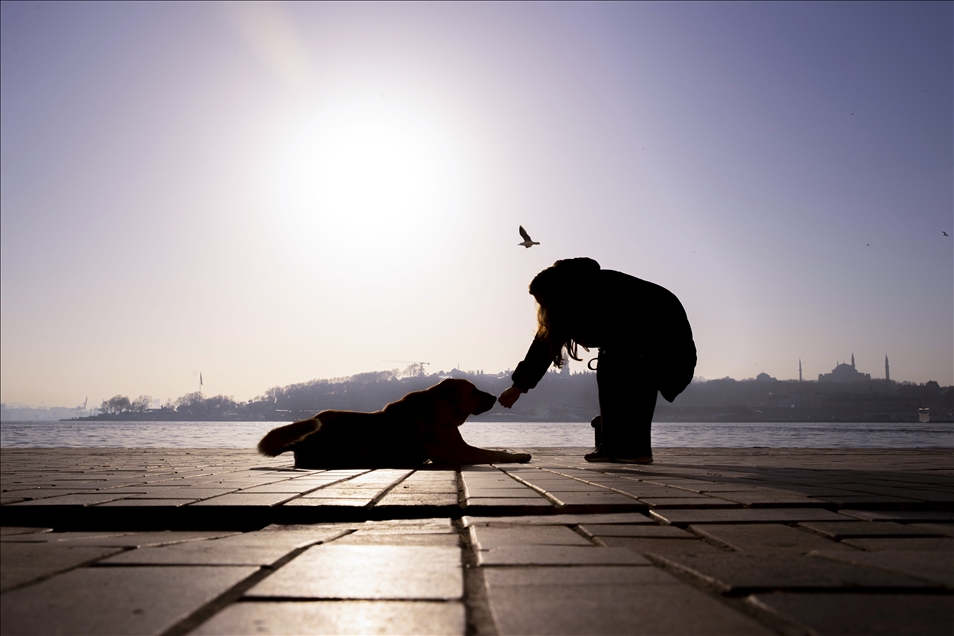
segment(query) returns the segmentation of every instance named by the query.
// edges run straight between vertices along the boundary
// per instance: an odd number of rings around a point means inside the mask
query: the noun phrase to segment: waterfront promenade
[[[1,633],[5,634],[310,634],[314,633],[481,634],[949,634],[954,627],[954,450],[658,449],[653,465],[588,464],[581,459],[586,449],[535,448],[531,464],[465,467],[461,470],[294,470],[291,457],[263,458],[248,449],[2,449]]]

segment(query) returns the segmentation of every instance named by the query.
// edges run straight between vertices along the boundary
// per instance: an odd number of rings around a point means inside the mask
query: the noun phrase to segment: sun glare
[[[282,160],[277,192],[290,234],[319,250],[346,274],[365,275],[370,269],[384,275],[424,263],[454,223],[458,186],[456,168],[445,136],[420,112],[392,97],[376,96],[341,100],[322,109],[315,118],[295,134]]]

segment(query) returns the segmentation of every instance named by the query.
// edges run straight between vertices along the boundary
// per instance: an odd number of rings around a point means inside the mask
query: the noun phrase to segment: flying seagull
[[[949,236],[947,232],[943,231],[942,230],[942,234],[945,236]]]
[[[522,226],[519,226],[519,232],[524,241],[517,244],[529,248],[534,245],[539,245],[540,243],[532,240],[530,236]]]

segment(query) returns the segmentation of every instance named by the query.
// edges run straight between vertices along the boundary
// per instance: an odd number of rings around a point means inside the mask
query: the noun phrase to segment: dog
[[[491,450],[468,445],[458,430],[468,416],[487,412],[496,403],[495,396],[477,389],[471,382],[461,379],[447,379],[423,391],[412,392],[373,413],[330,410],[323,411],[310,418],[271,430],[259,442],[258,449],[261,454],[273,457],[290,450],[294,452],[296,468],[353,468],[418,467],[428,462],[451,465],[526,462],[532,458],[530,454]]]

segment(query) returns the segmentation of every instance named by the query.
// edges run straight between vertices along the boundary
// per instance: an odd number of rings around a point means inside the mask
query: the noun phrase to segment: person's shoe
[[[653,464],[653,457],[650,455],[647,456],[629,457],[617,457],[615,456],[610,460],[618,463],[631,464]]]
[[[592,452],[584,455],[584,459],[588,462],[613,462],[614,460],[599,447],[598,447]]]

